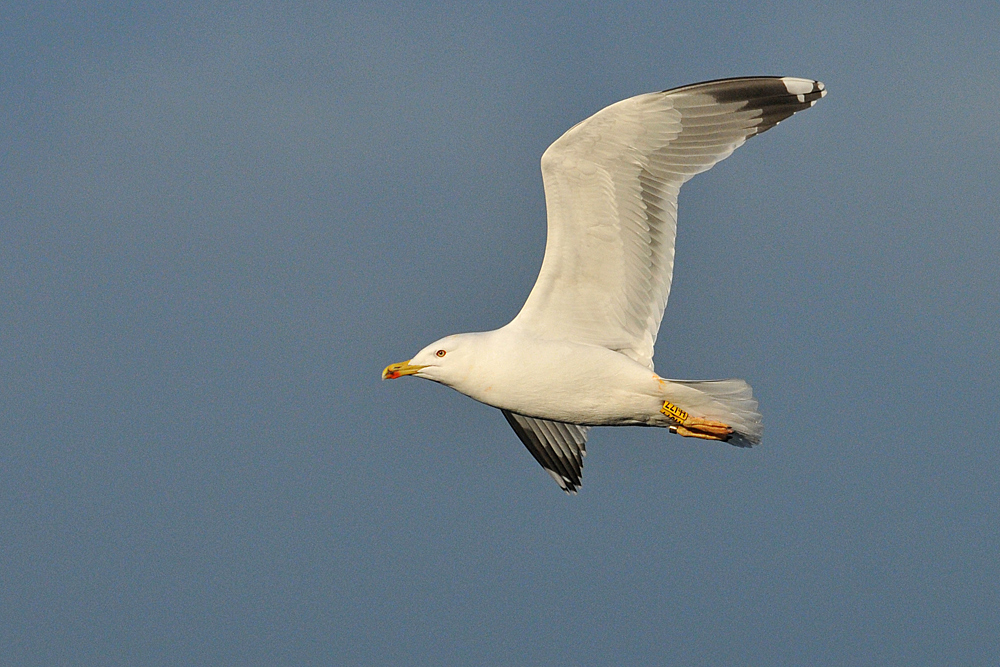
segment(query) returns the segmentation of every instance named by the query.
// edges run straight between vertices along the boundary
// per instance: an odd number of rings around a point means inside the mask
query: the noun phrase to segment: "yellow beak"
[[[382,379],[394,379],[408,375],[413,375],[426,366],[422,365],[412,365],[407,361],[391,364],[384,369],[382,373]]]

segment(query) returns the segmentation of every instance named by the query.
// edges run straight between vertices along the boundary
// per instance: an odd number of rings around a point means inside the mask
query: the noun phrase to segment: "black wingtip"
[[[827,94],[826,86],[818,81],[792,77],[742,77],[702,82],[664,91],[671,94],[702,94],[710,96],[719,104],[743,103],[738,109],[756,111],[760,113],[760,121],[753,134],[759,134],[773,127],[783,120],[798,112],[809,108]]]

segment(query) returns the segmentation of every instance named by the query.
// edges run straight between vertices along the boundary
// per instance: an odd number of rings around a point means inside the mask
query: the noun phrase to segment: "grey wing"
[[[585,445],[589,427],[528,417],[502,409],[504,416],[522,442],[535,459],[567,493],[575,494],[582,484],[583,459],[586,454]]]
[[[618,351],[652,369],[653,348],[670,289],[673,268],[678,192],[683,183],[728,156],[749,138],[767,130],[797,112],[807,109],[826,94],[822,83],[790,77],[755,77],[708,82],[630,98],[612,105],[574,126],[547,149],[541,162],[548,218],[546,249],[537,281],[513,324],[538,337],[597,345]]]

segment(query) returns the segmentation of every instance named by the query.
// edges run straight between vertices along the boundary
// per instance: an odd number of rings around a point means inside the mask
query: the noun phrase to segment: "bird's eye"
[[[444,349],[440,349],[435,353],[438,358],[443,357],[446,355],[446,351]]]

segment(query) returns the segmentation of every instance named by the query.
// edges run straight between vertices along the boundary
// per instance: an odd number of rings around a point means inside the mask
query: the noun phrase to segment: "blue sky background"
[[[420,9],[387,4],[33,2],[0,4],[0,304],[0,663],[15,665],[539,664],[996,665],[1000,659],[998,391],[1000,387],[1000,203],[1000,10],[995,3],[839,3],[810,10],[800,3],[430,4]],[[498,412],[427,381],[380,382],[380,370],[444,334],[500,327],[518,311],[541,265],[545,230],[539,156],[568,127],[619,98],[708,79],[759,73],[822,79],[831,93],[815,107],[754,140],[682,190],[674,286],[657,348],[657,371],[672,378],[744,377],[755,387],[766,422],[764,446],[746,451],[637,428],[593,431],[581,495],[566,497],[531,458]]]

